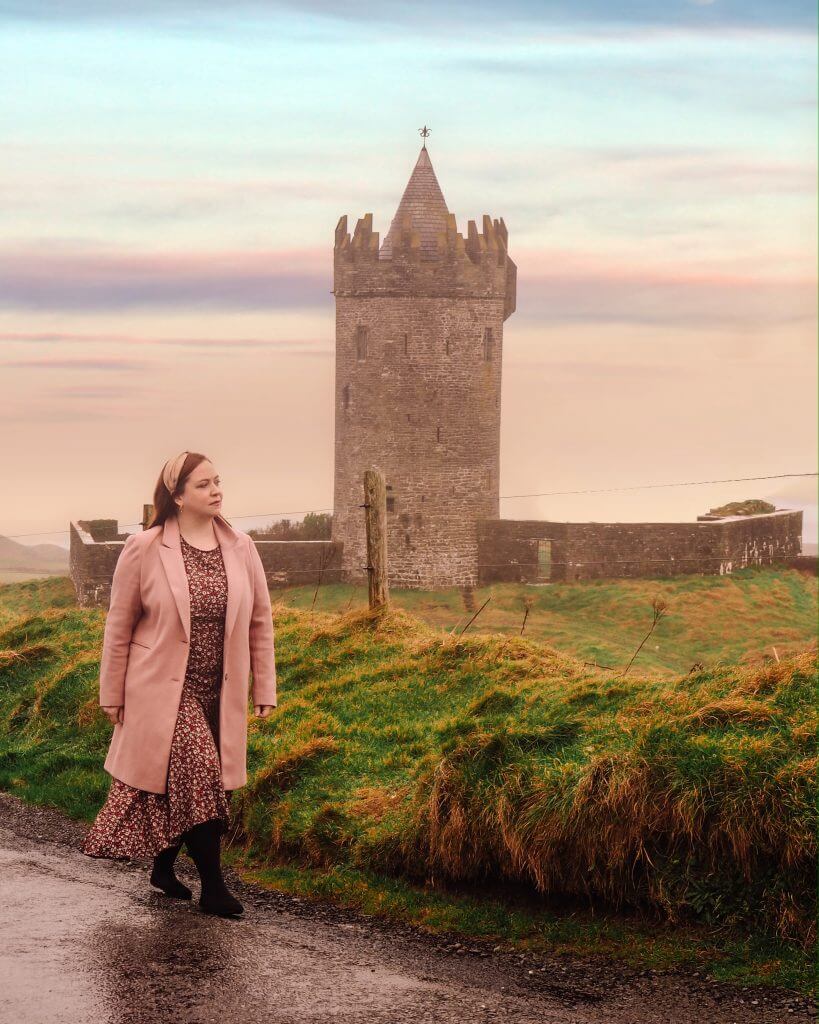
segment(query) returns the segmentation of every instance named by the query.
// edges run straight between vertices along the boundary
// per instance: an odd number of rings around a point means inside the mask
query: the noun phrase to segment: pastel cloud
[[[242,309],[330,306],[330,283],[327,254],[295,252],[220,252],[187,254],[147,253],[137,254],[60,250],[54,251],[38,249],[0,252],[0,306],[19,309],[99,310],[172,307]]]
[[[0,361],[0,366],[9,369],[25,369],[42,370],[46,372],[67,371],[75,370],[84,373],[129,372],[143,370],[150,366],[147,362],[115,357],[103,359],[78,358],[69,360],[50,358],[8,360]]]
[[[120,399],[129,397],[133,392],[132,385],[115,386],[81,384],[83,385],[64,385],[50,389],[50,394],[56,399],[65,399],[84,402],[88,400],[107,399]]]
[[[101,333],[51,332],[17,330],[13,331],[0,331],[0,342],[18,342],[29,344],[83,345],[92,344],[137,346],[141,348],[148,346],[156,346],[162,349],[174,346],[189,349],[218,353],[225,350],[270,350],[276,352],[310,356],[327,354],[330,350],[324,347],[322,342],[312,339],[175,337],[150,335],[124,334],[115,332]],[[127,359],[112,358],[104,362],[100,361],[76,359],[64,364],[68,368],[95,364],[100,368],[121,368],[127,365],[142,366]],[[0,364],[9,367],[37,367],[50,368],[60,364],[52,357],[45,357],[40,360],[10,360]]]
[[[454,22],[495,20],[498,15],[497,4],[490,0],[455,0],[443,6],[430,0],[408,4],[403,0],[143,0],[137,6],[130,0],[3,0],[0,13],[12,17],[41,20],[67,20],[72,18],[142,20],[166,18],[252,15],[256,17],[272,16],[279,12],[296,10],[318,16],[352,21],[436,25],[448,25]],[[510,0],[503,6],[503,16],[506,20],[604,23],[635,24],[744,25],[812,25],[815,17],[813,5],[797,0],[686,0],[661,4],[653,0],[585,0],[569,5],[559,0]]]
[[[143,253],[36,250],[0,251],[0,305],[12,310],[99,311],[146,309],[274,310],[292,308],[331,311],[331,271],[328,254],[315,250],[274,252]],[[681,263],[658,267],[567,250],[513,252],[519,267],[519,318],[535,317],[543,324],[570,321],[613,321],[691,324],[782,322],[807,319],[815,315],[812,281],[754,274],[731,274],[720,268],[705,272]],[[189,343],[202,346],[203,341],[191,338]]]
[[[215,452],[233,476],[234,512],[331,505],[334,409],[332,235],[338,216],[373,213],[376,230],[385,233],[417,154],[419,125],[430,123],[432,160],[460,230],[484,212],[506,219],[519,276],[518,310],[506,325],[504,342],[503,493],[798,470],[815,465],[815,103],[815,9],[802,0],[718,0],[711,4],[648,0],[465,0],[435,5],[425,0],[0,0],[7,55],[0,68],[4,107],[0,136],[0,369],[5,385],[0,421],[20,441],[3,451],[3,478],[13,482],[0,533],[45,529],[79,514],[135,517],[172,439]],[[593,501],[547,508],[505,501],[505,514],[680,519],[685,493],[640,492],[625,506]],[[728,488],[692,501],[690,513],[739,495]]]
[[[521,280],[518,294],[518,313],[521,318],[537,319],[542,324],[572,322],[670,324],[693,326],[782,324],[792,321],[810,322],[816,314],[815,289],[810,285],[796,285],[777,282],[760,282],[661,277],[650,275],[585,276],[580,279],[557,270],[553,275],[537,280]]]

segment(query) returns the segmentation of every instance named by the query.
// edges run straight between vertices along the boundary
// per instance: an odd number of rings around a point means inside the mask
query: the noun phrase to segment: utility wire
[[[698,486],[712,484],[793,478],[814,477],[819,476],[816,471],[806,473],[792,473],[758,476],[672,483],[633,485],[616,487],[545,492],[536,492],[528,494],[500,495],[499,500],[536,497],[599,493],[619,491],[675,487]],[[275,516],[305,515],[309,513],[334,512],[334,508],[324,508],[282,512],[275,512],[241,515],[231,515],[229,519],[234,520],[256,518],[267,518]],[[9,539],[34,536],[69,535],[69,530],[46,530],[37,532],[11,535],[5,534],[0,535]],[[118,524],[119,527],[134,526],[142,526],[141,522]]]
[[[545,492],[541,492],[529,494],[505,495],[500,498],[514,498],[548,496],[593,493],[599,493],[615,491],[647,489],[670,487],[695,486],[733,482],[741,482],[761,480],[780,479],[788,477],[805,477],[818,476],[817,472],[807,473],[779,474],[775,475],[739,478],[730,478],[700,481],[690,481],[679,483],[648,484],[607,488]]]

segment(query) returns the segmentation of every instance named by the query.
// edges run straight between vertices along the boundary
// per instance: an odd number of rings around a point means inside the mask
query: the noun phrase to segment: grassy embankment
[[[469,634],[498,633],[519,635],[524,615],[524,601],[531,602],[523,635],[546,643],[583,660],[622,669],[627,664],[651,623],[653,597],[665,598],[670,609],[648,645],[642,649],[634,668],[643,673],[672,677],[687,673],[696,661],[704,665],[759,664],[774,657],[773,646],[779,657],[802,650],[817,631],[817,579],[792,569],[748,569],[729,576],[683,576],[665,579],[603,579],[574,584],[560,583],[537,587],[498,583],[474,590],[475,609],[491,598],[469,630]],[[435,628],[460,630],[471,618],[457,589],[433,592],[398,590],[393,593],[393,602]],[[320,587],[314,606],[321,610],[345,612],[353,602],[367,601],[345,584]],[[300,587],[276,593],[290,606],[309,608],[313,603],[315,587]]]
[[[537,948],[606,953],[645,965],[695,964],[720,977],[777,983],[808,991],[815,929],[815,647],[774,664],[752,659],[748,643],[743,666],[713,662],[687,676],[665,677],[637,662],[626,677],[592,667],[544,642],[497,633],[449,637],[399,607],[379,621],[360,608],[344,615],[281,605],[274,605],[280,701],[275,718],[250,721],[248,785],[233,797],[237,826],[227,857],[252,878],[301,894],[323,896],[425,925]],[[104,611],[76,608],[67,580],[53,580],[0,588],[0,787],[90,822],[104,798],[109,779],[101,768],[111,729],[97,709],[97,682]],[[803,610],[815,601],[815,580],[781,570],[730,581],[761,609],[772,590]],[[639,581],[673,603],[652,639],[669,649],[675,608],[668,581]],[[574,651],[584,654],[585,634],[614,635],[617,601],[609,615],[584,624]],[[736,650],[746,626],[736,621],[725,647]],[[720,601],[712,595],[706,602],[714,622]]]

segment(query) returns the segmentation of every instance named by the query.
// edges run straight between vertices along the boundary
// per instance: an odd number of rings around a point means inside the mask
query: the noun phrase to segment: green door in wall
[[[549,580],[551,577],[551,540],[538,539],[538,580]]]

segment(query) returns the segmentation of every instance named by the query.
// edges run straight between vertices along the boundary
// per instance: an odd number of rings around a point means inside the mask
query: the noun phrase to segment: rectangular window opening
[[[368,328],[359,325],[356,329],[356,359],[363,360],[367,358],[368,340]]]
[[[484,360],[488,361],[493,358],[493,329],[490,327],[485,327],[483,334],[483,352]]]
[[[551,560],[552,556],[551,549],[552,540],[538,539],[538,571],[537,576],[538,580],[547,580],[551,579]]]

